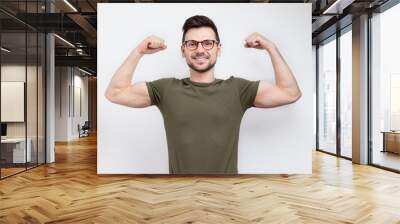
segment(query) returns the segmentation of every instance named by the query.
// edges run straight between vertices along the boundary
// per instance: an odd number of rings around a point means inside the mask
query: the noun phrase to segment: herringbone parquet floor
[[[347,160],[341,159],[319,152],[313,153],[313,175],[254,175],[222,176],[184,176],[118,175],[100,176],[96,174],[96,138],[92,136],[82,140],[56,145],[56,163],[42,166],[0,181],[0,223],[212,223],[362,223],[381,224],[400,223],[400,175],[369,166],[356,165]]]

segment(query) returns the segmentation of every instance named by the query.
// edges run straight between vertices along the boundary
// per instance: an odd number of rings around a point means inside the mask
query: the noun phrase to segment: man
[[[268,108],[293,103],[300,98],[301,92],[292,73],[274,44],[258,33],[251,34],[245,41],[245,47],[266,50],[270,55],[275,73],[276,85],[264,80],[252,81],[232,76],[225,80],[214,78],[214,67],[221,50],[221,45],[217,29],[212,20],[205,16],[196,15],[187,19],[184,24],[181,51],[190,69],[190,77],[181,79],[173,78],[163,78],[152,81],[131,83],[133,74],[138,63],[142,56],[164,50],[168,48],[163,40],[155,36],[150,36],[143,40],[130,54],[119,68],[112,78],[105,93],[106,98],[114,103],[139,108],[156,105],[163,115],[167,138],[169,161],[169,170],[171,174],[237,174],[238,137],[241,120],[246,110],[251,107]]]

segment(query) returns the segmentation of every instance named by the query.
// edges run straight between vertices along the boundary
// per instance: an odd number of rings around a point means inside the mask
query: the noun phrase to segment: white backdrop
[[[304,96],[296,103],[275,108],[264,109],[251,107],[243,116],[239,141],[238,170],[240,174],[265,174],[269,173],[310,174],[312,169],[312,150],[314,146],[313,127],[315,80],[312,70],[311,21],[311,4],[225,3],[198,3],[194,4],[176,3],[147,3],[125,4],[99,3],[98,8],[98,104],[98,167],[98,174],[168,174],[168,159],[166,139],[162,117],[157,107],[153,106],[145,108],[131,108],[111,103],[104,96],[104,92],[112,76],[131,51],[147,36],[155,35],[164,39],[168,47],[165,51],[143,56],[134,74],[133,81],[149,81],[164,77],[174,77],[181,78],[190,76],[185,59],[181,57],[180,46],[182,35],[182,26],[185,20],[194,15],[205,15],[211,18],[217,26],[222,44],[222,51],[215,67],[216,77],[225,79],[232,75],[252,80],[274,80],[273,68],[268,53],[260,50],[243,48],[243,40],[253,32],[259,32],[276,44],[297,79]]]

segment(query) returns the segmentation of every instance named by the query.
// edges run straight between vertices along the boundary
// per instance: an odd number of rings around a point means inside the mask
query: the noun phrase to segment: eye
[[[213,46],[213,41],[211,40],[204,40],[203,45],[204,43],[205,47],[209,47]]]
[[[194,41],[188,41],[187,43],[187,47],[192,48],[196,47],[197,43]]]

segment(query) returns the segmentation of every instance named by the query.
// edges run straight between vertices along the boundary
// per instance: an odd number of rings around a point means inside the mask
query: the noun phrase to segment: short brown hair
[[[182,41],[183,43],[185,40],[185,35],[189,29],[193,28],[206,27],[210,27],[214,32],[216,36],[216,39],[219,43],[220,41],[216,25],[214,23],[211,19],[205,16],[201,15],[196,15],[187,19],[184,24],[182,28],[183,32]]]

